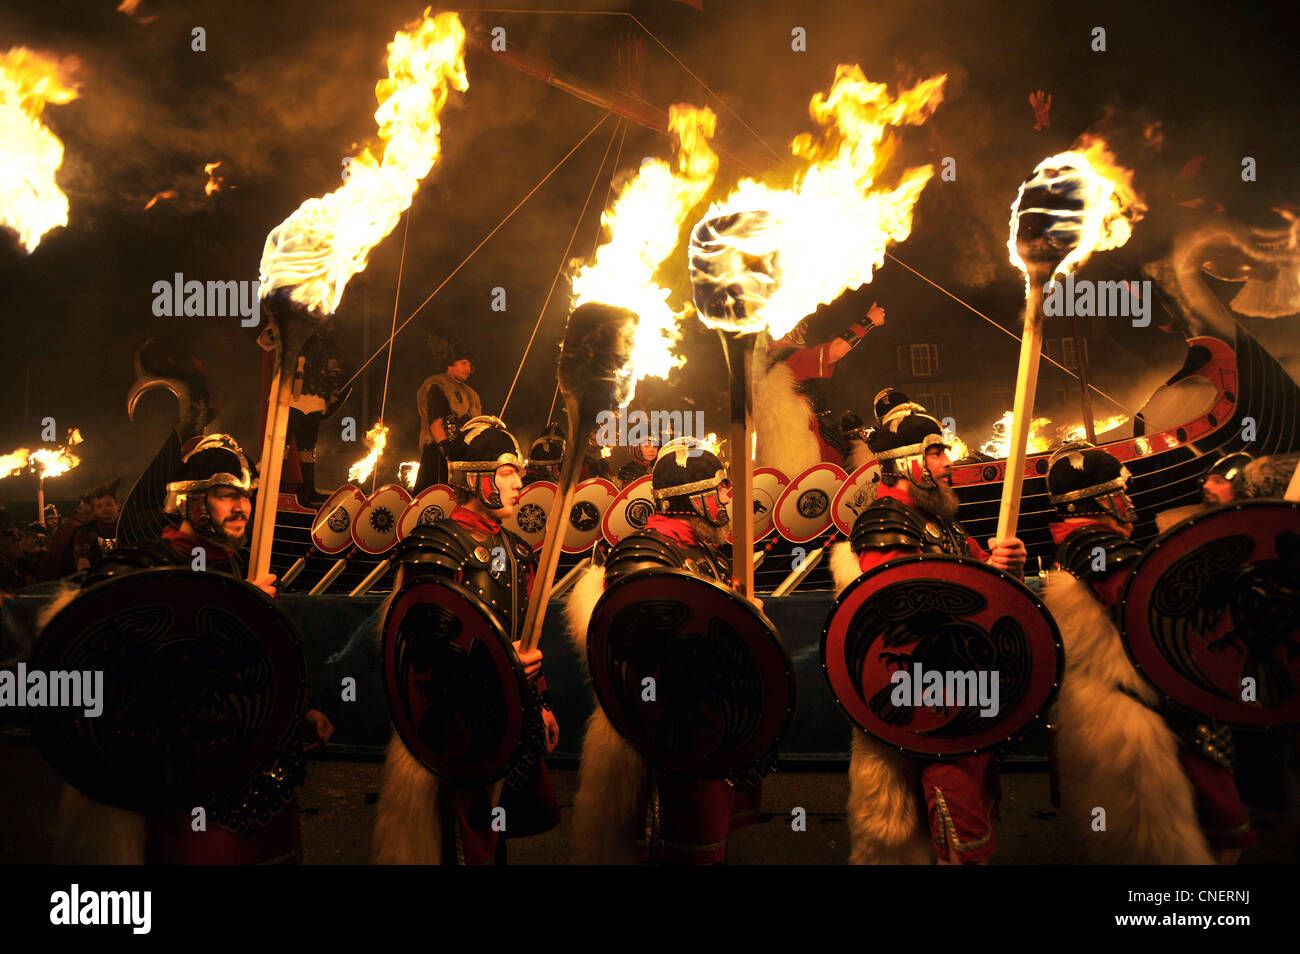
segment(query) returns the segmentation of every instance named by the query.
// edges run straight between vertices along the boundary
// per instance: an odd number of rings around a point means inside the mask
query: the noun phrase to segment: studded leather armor
[[[1130,570],[1142,554],[1141,547],[1111,529],[1097,525],[1088,525],[1075,530],[1068,535],[1058,547],[1054,560],[1056,568],[1067,572],[1086,583],[1095,577],[1103,577],[1120,570]]]
[[[490,608],[512,641],[519,638],[528,603],[528,570],[536,566],[536,555],[524,541],[505,528],[480,540],[474,533],[449,518],[432,524],[419,526],[397,546],[395,560],[405,567],[408,581],[413,574],[429,573],[446,576],[463,584]]]
[[[623,538],[611,549],[605,559],[606,585],[611,584],[620,578],[638,570],[653,568],[684,568],[697,575],[727,585],[731,574],[729,562],[717,547],[706,544],[689,544],[678,541],[653,529],[646,529]]]
[[[959,523],[946,521],[903,503],[893,497],[880,497],[861,513],[855,521],[850,536],[851,549],[856,555],[873,548],[888,547],[918,548],[927,553],[941,553],[956,556],[969,556],[968,535]]]

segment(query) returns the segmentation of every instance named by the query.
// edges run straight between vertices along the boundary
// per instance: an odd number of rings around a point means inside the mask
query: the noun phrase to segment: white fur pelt
[[[89,797],[70,785],[64,783],[55,819],[53,861],[59,864],[88,865],[144,865],[148,830],[145,815],[105,804]]]
[[[438,779],[415,759],[400,738],[394,733],[387,748],[371,848],[373,863],[396,865],[436,865],[441,863],[443,835],[437,801]],[[401,582],[400,576],[393,590],[377,612],[376,641],[382,643],[384,621]]]
[[[764,373],[767,357],[757,350],[754,356],[754,426],[757,437],[756,465],[775,467],[793,479],[821,459],[819,445],[810,427],[813,417],[806,398],[795,390],[795,377],[785,362],[779,362]]]
[[[388,746],[372,842],[372,857],[375,864],[440,865],[443,834],[437,805],[438,779],[414,758],[400,738],[394,735]]]
[[[1058,763],[1062,812],[1071,839],[1080,846],[1086,862],[1118,864],[1214,864],[1195,812],[1193,790],[1177,759],[1179,742],[1159,714],[1118,689],[1119,685],[1154,706],[1159,698],[1131,666],[1112,619],[1087,586],[1069,574],[1059,571],[1048,574],[1043,599],[1061,628],[1066,652],[1066,669],[1055,710]],[[1095,808],[1105,808],[1106,831],[1093,830]]]
[[[627,864],[635,861],[635,849],[641,826],[640,808],[648,783],[648,768],[643,758],[615,731],[598,703],[588,721],[581,754],[578,791],[575,796],[570,860],[578,864]],[[585,669],[587,628],[594,609],[604,590],[604,567],[590,567],[579,579],[566,600],[565,613],[570,637]]]
[[[859,729],[854,728],[849,773],[850,788],[847,806],[847,819],[851,843],[850,864],[931,864],[934,858],[925,812],[919,796],[919,788],[915,770],[908,756],[873,739]]]
[[[832,545],[830,555],[830,565],[836,594],[840,593],[862,573],[857,555],[853,553],[850,543],[845,540]]]

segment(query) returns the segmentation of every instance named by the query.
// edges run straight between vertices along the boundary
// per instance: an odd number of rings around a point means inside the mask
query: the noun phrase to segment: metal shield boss
[[[521,779],[544,753],[544,733],[539,695],[528,681],[507,634],[479,598],[461,584],[427,575],[407,583],[395,594],[383,626],[382,661],[388,703],[396,731],[414,757],[446,783],[462,785],[485,784],[505,778],[512,783]]]
[[[828,617],[821,644],[823,672],[840,708],[852,722],[877,739],[906,752],[937,757],[966,755],[987,751],[1019,734],[1044,713],[1056,692],[1065,662],[1058,627],[1040,600],[1019,581],[986,564],[966,557],[918,555],[893,559],[858,578],[838,596]]]
[[[606,541],[612,546],[622,538],[645,528],[649,519],[657,510],[652,495],[651,475],[647,474],[624,486],[607,509],[602,520],[602,533]]]
[[[791,722],[795,705],[795,681],[791,660],[771,624],[754,606],[726,588],[681,569],[651,569],[630,574],[611,585],[597,604],[588,627],[588,661],[597,698],[613,727],[655,767],[688,776],[718,779],[749,780],[761,776],[773,763],[778,743]]]
[[[613,483],[605,478],[593,477],[578,483],[565,527],[565,534],[561,546],[563,552],[572,554],[584,552],[592,547],[601,534],[602,519],[619,492]]]
[[[312,524],[311,539],[314,546],[323,554],[332,555],[348,549],[352,544],[352,527],[366,500],[364,493],[350,482],[337,489],[320,508]]]
[[[782,492],[775,507],[774,522],[781,535],[793,544],[809,542],[827,531],[832,525],[832,502],[847,476],[842,468],[832,463],[824,462],[813,465],[793,480]]]
[[[851,535],[853,525],[859,515],[875,501],[879,485],[880,466],[876,461],[872,460],[861,466],[848,476],[836,494],[832,502],[832,519],[837,529],[847,537]]]
[[[245,582],[184,567],[157,567],[112,577],[82,592],[49,622],[27,665],[28,673],[43,672],[51,683],[76,672],[83,681],[102,672],[101,713],[87,717],[85,705],[32,707],[32,737],[46,760],[68,782],[93,799],[133,811],[189,810],[231,793],[289,749],[306,704],[308,671],[304,645],[294,622],[265,594]]]
[[[397,539],[402,541],[418,526],[432,524],[449,517],[456,506],[453,490],[449,485],[437,484],[426,488],[413,498],[402,512],[398,522]]]
[[[536,481],[523,488],[513,513],[503,521],[503,525],[522,539],[534,550],[538,549],[544,541],[546,535],[548,518],[554,505],[558,485],[549,481]]]
[[[401,485],[389,483],[379,488],[365,502],[353,523],[352,538],[357,547],[367,553],[374,555],[383,554],[397,542],[398,519],[411,503],[410,494]]]
[[[1120,606],[1121,635],[1130,658],[1143,677],[1169,702],[1186,711],[1242,727],[1266,727],[1300,723],[1300,504],[1278,500],[1249,500],[1210,510],[1186,519],[1158,537],[1134,567]]]

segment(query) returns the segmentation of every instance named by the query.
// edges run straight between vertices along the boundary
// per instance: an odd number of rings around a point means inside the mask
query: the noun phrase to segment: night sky
[[[627,34],[643,41],[642,96],[661,110],[678,101],[710,106],[720,115],[717,142],[774,176],[789,173],[788,146],[793,135],[813,128],[807,100],[830,86],[837,63],[860,63],[869,79],[894,85],[948,72],[944,103],[924,126],[904,129],[894,167],[956,158],[956,182],[930,181],[918,204],[912,238],[894,250],[898,257],[1009,328],[1019,323],[1023,283],[1005,253],[1008,208],[1021,179],[1045,156],[1067,149],[1085,130],[1105,134],[1152,209],[1126,248],[1107,254],[1104,277],[1139,278],[1141,264],[1166,255],[1172,234],[1223,209],[1253,226],[1281,227],[1272,206],[1300,206],[1294,31],[1282,4],[919,2],[915,3],[703,1],[704,10],[661,0],[641,3],[570,3],[572,9],[631,12],[722,98],[727,110],[628,16],[482,13],[483,25],[506,27],[510,42],[602,87],[619,87],[618,43]],[[385,44],[424,7],[401,0],[176,3],[142,0],[134,18],[116,11],[114,1],[49,2],[0,9],[0,51],[23,45],[55,57],[78,57],[79,99],[43,113],[67,151],[58,179],[70,202],[70,220],[28,256],[6,230],[1,236],[0,452],[38,444],[41,417],[81,428],[83,466],[46,487],[51,500],[68,500],[90,485],[120,474],[128,487],[165,437],[173,410],[169,397],[151,396],[133,425],[124,413],[134,350],[151,336],[202,359],[223,412],[214,426],[256,449],[261,353],[237,318],[155,318],[152,285],[179,272],[195,280],[255,279],[266,234],[304,200],[338,187],[340,160],[374,135],[374,83],[384,75]],[[385,339],[395,313],[399,324],[599,119],[602,111],[472,50],[466,55],[470,88],[443,113],[443,156],[413,199],[401,289],[397,281],[405,217],[348,287],[335,321],[345,361],[355,368]],[[611,118],[405,328],[394,350],[385,417],[395,430],[388,465],[416,456],[415,388],[435,369],[424,338],[430,330],[473,349],[485,412],[498,412],[576,223],[575,255],[591,254],[610,171],[607,163],[585,219],[576,219],[616,126]],[[871,395],[892,381],[893,349],[913,329],[961,327],[970,357],[993,388],[1010,388],[1018,345],[913,275],[888,262],[872,283],[820,312],[815,328],[832,336],[877,299],[888,309],[887,334],[865,341],[832,388],[832,405],[867,412]],[[525,441],[543,427],[555,384],[555,355],[569,303],[563,279],[549,304],[506,416]],[[668,386],[642,388],[647,407],[703,407],[721,432],[725,373],[716,340],[692,320],[687,333],[688,370]],[[1134,401],[1174,370],[1180,357],[1165,344],[1154,345],[1150,381],[1093,368],[1097,383]],[[1293,371],[1300,370],[1300,317],[1244,322]],[[362,448],[340,443],[337,417],[322,429],[319,486],[332,490]],[[381,356],[343,410],[364,428],[379,415],[386,358]],[[644,156],[669,156],[668,139],[628,125],[617,171],[630,175]],[[0,480],[0,503],[35,501],[34,477]],[[683,250],[662,273],[678,303],[690,296]],[[1051,128],[1038,133],[1027,96],[1038,88],[1052,93]],[[205,198],[203,164],[220,160],[221,192]],[[743,173],[725,162],[710,198],[720,198]],[[508,289],[504,315],[488,308],[494,286]],[[1257,160],[1258,182],[1241,181],[1243,156]],[[807,30],[807,52],[791,51],[791,29]],[[206,28],[206,53],[190,50],[194,26]],[[1096,26],[1106,28],[1106,53],[1089,49]],[[144,211],[149,198],[168,189],[178,194]],[[960,425],[981,434],[988,420]]]

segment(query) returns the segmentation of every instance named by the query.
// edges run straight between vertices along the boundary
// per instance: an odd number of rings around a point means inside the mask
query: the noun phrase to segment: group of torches
[[[691,314],[723,335],[731,371],[732,448],[752,446],[748,368],[757,339],[777,340],[818,307],[870,281],[890,245],[909,237],[916,202],[935,170],[929,164],[889,171],[897,127],[923,124],[941,104],[947,76],[933,76],[891,97],[884,84],[870,82],[858,66],[839,66],[831,89],[812,98],[809,109],[817,128],[791,141],[795,172],[776,182],[747,178],[698,213],[713,191],[719,161],[710,143],[718,121],[710,109],[674,105],[668,127],[676,149],[672,162],[646,158],[601,217],[605,235],[590,262],[573,262],[569,274],[572,313],[562,349],[560,383],[570,420],[569,456],[583,454],[595,391],[571,378],[566,389],[565,361],[608,384],[598,396],[607,405],[627,404],[642,376],[665,377],[686,360],[676,349]],[[398,32],[388,47],[388,76],[377,83],[376,140],[351,158],[349,177],[332,193],[307,200],[268,235],[261,259],[261,295],[279,354],[261,459],[261,499],[275,501],[280,482],[289,401],[299,353],[319,322],[336,312],[349,279],[365,268],[370,251],[392,231],[441,153],[441,114],[453,92],[466,92],[465,30],[456,14],[426,12],[419,21]],[[1093,252],[1123,245],[1141,209],[1130,180],[1099,139],[1041,162],[1011,208],[1010,260],[1026,275],[1027,309],[1015,408],[989,446],[1009,457],[1003,518],[1014,524],[1026,447],[1031,444],[1033,392],[1041,343],[1042,286],[1078,268]],[[42,142],[41,162],[26,157],[18,181],[44,176],[32,192],[57,195],[63,204],[39,217],[7,194],[0,203],[0,221],[17,231],[30,252],[47,229],[67,221],[67,202],[52,181],[63,149],[38,119],[44,102],[65,102],[77,93],[51,79],[32,82],[30,53],[2,60],[0,114],[8,126],[22,118],[27,137]],[[675,304],[660,270],[676,259],[685,228],[692,239],[692,261],[710,274],[707,290],[696,280],[693,299]],[[258,576],[268,567],[275,507],[261,507],[254,521],[250,575]],[[356,483],[369,478],[382,454],[389,429],[381,419],[367,433],[367,454],[348,474]],[[752,454],[731,454],[733,490],[742,500],[751,486]],[[562,483],[551,518],[566,514],[574,485]],[[733,518],[738,549],[747,539],[745,506]],[[737,589],[752,594],[752,565],[747,579],[736,579]],[[6,143],[0,155],[10,165],[14,151]],[[539,579],[547,581],[545,552]]]

